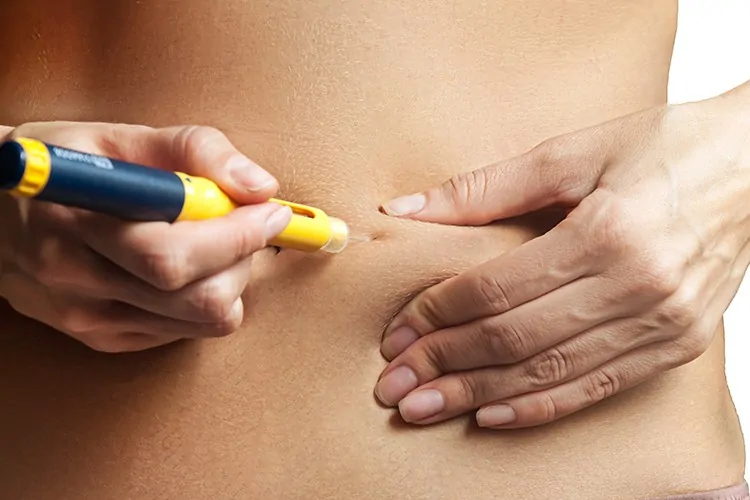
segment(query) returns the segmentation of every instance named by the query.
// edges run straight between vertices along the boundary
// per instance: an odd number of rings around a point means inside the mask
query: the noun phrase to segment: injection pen
[[[11,194],[83,209],[133,221],[159,221],[170,222],[207,219],[225,215],[239,206],[213,182],[206,178],[191,176],[181,172],[164,171],[115,159],[65,148],[28,138],[17,138],[4,142],[0,147],[0,190],[10,190]],[[291,207],[293,214],[290,222],[280,234],[270,241],[269,245],[309,252],[323,251],[329,253],[342,252],[349,240],[349,229],[346,223],[316,208],[273,198],[268,201]]]

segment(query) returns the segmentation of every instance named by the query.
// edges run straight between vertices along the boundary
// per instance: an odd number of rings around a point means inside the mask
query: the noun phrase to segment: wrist
[[[733,175],[726,181],[736,183],[743,196],[735,205],[733,209],[746,216],[740,217],[743,246],[750,243],[750,207],[747,202],[750,197],[750,80],[722,94],[715,99],[717,107],[714,112],[719,113],[721,126],[720,131],[721,140],[715,142],[715,150],[727,159],[733,166]],[[727,137],[727,141],[722,139]]]
[[[732,254],[750,243],[750,204],[746,202],[750,197],[750,81],[739,86],[712,98],[670,106],[661,124],[661,130],[667,139],[667,149],[678,154],[682,159],[679,164],[688,169],[702,183],[703,189],[691,217],[711,217],[716,225],[713,229],[724,238],[728,238]]]

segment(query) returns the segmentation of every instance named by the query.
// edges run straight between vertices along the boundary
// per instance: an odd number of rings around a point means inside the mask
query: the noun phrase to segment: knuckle
[[[27,267],[29,274],[39,283],[48,288],[60,288],[64,281],[61,274],[61,269],[44,257],[39,256],[39,257],[29,260]]]
[[[72,306],[68,306],[57,311],[58,320],[61,330],[77,338],[80,336],[86,336],[97,330],[99,319],[95,314],[83,307]]]
[[[231,288],[221,281],[214,280],[210,280],[199,286],[191,299],[192,305],[200,318],[211,323],[222,323],[231,313],[237,298]]]
[[[680,348],[680,361],[686,363],[695,360],[708,350],[714,338],[714,333],[711,328],[694,328],[690,333],[684,336],[679,340]]]
[[[66,266],[65,261],[61,259],[59,246],[61,242],[54,240],[29,242],[25,247],[23,252],[19,252],[19,265],[39,283],[49,288],[56,288],[61,286],[66,282],[68,277],[65,272]]]
[[[488,185],[489,185],[487,173],[485,169],[478,169],[455,176],[449,179],[445,184],[444,189],[448,191],[449,198],[457,206],[466,206],[472,201],[485,199],[487,194]]]
[[[533,183],[538,186],[549,185],[551,192],[555,193],[554,202],[566,205],[577,205],[585,195],[586,189],[582,188],[578,173],[581,162],[581,158],[575,158],[575,148],[571,148],[569,140],[564,136],[558,136],[543,141],[530,151],[529,160],[537,167],[532,170],[534,176]]]
[[[489,400],[486,397],[489,391],[475,378],[470,375],[462,375],[458,377],[457,399],[467,406],[475,407],[484,404]]]
[[[451,366],[451,350],[449,345],[445,342],[433,337],[424,337],[421,343],[422,354],[424,358],[426,366],[431,373],[429,375],[436,376],[442,374],[450,370]],[[453,358],[455,362],[455,352]]]
[[[440,305],[440,301],[435,297],[437,296],[429,289],[422,293],[417,300],[414,313],[408,314],[406,316],[410,324],[417,325],[421,325],[425,331],[432,331],[440,327],[443,322],[443,309]]]
[[[552,396],[546,393],[542,393],[539,408],[539,412],[536,416],[536,420],[541,423],[551,422],[557,419],[560,413],[556,403]]]
[[[241,326],[243,319],[241,308],[232,308],[231,312],[221,319],[212,323],[211,326],[211,336],[218,337],[222,337],[230,335],[236,331]]]
[[[530,153],[536,162],[540,164],[558,164],[566,160],[567,153],[567,149],[564,144],[562,137],[552,137],[541,142],[531,149]]]
[[[523,333],[516,327],[495,321],[485,321],[481,327],[481,334],[486,340],[486,348],[493,358],[505,362],[517,362],[526,358],[528,350],[526,338]]]
[[[590,247],[595,257],[603,257],[615,254],[627,253],[636,249],[639,240],[634,230],[636,226],[631,223],[629,211],[626,201],[616,195],[603,191],[598,191],[582,202],[585,212],[585,216],[588,220],[587,227],[592,243]]]
[[[683,280],[684,260],[678,252],[657,251],[652,253],[642,260],[643,264],[641,269],[642,283],[645,288],[645,292],[655,297],[660,298],[668,297],[674,294],[679,290]]]
[[[505,312],[511,308],[509,296],[505,289],[506,288],[496,276],[485,274],[479,274],[476,279],[477,280],[475,288],[478,294],[478,299],[488,306],[494,314],[499,314]]]
[[[536,167],[532,170],[535,176],[534,181],[537,185],[546,185],[551,189],[554,197],[551,201],[567,206],[576,206],[585,198],[595,192],[601,176],[601,166],[604,160],[601,155],[591,151],[590,142],[596,132],[592,130],[583,130],[575,132],[570,132],[547,139],[529,151],[529,161]],[[580,175],[586,172],[590,175]]]
[[[526,376],[530,383],[536,388],[542,388],[559,383],[566,379],[570,374],[572,370],[572,364],[569,358],[559,348],[551,348],[531,359],[526,366]]]
[[[618,392],[621,384],[618,377],[603,370],[596,370],[588,375],[584,382],[583,389],[586,399],[590,402],[595,402],[600,401],[613,395]]]
[[[633,284],[634,292],[656,298],[664,298],[676,292],[681,284],[687,260],[685,253],[655,246],[650,234],[644,235],[644,220],[631,209],[631,203],[620,196],[601,190],[596,192],[582,202],[580,216],[577,221],[578,235],[587,239],[586,251],[589,258],[610,261],[616,258],[620,258],[632,263],[640,278]]]
[[[143,264],[145,279],[154,286],[163,291],[175,291],[185,286],[187,281],[184,264],[185,260],[182,253],[166,248],[157,250],[142,252],[141,259]]]
[[[672,331],[676,334],[681,334],[686,329],[691,327],[700,319],[697,306],[694,301],[681,297],[666,300],[660,307],[655,310],[657,324],[663,328]]]
[[[207,146],[216,139],[224,137],[223,133],[216,128],[203,125],[193,125],[184,127],[180,130],[175,139],[180,145],[183,151],[199,151]]]

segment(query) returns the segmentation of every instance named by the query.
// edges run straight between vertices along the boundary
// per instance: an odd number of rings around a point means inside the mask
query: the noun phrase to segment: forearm
[[[738,176],[732,181],[743,184],[744,197],[737,201],[737,207],[747,207],[747,200],[750,196],[750,80],[722,94],[717,100],[718,105],[716,112],[721,114],[720,120],[724,125],[721,130],[726,134],[727,139],[713,141],[717,148],[716,153],[734,163],[735,172]],[[750,234],[750,215],[745,224]]]
[[[672,144],[682,151],[681,171],[676,171],[676,176],[691,175],[688,171],[703,171],[707,175],[701,204],[695,206],[695,210],[688,215],[698,221],[704,213],[713,213],[715,224],[722,229],[714,234],[716,248],[731,249],[743,269],[747,268],[750,255],[740,255],[750,241],[750,206],[747,202],[750,197],[750,80],[739,85],[715,97],[682,106],[665,122],[678,128],[677,141]]]

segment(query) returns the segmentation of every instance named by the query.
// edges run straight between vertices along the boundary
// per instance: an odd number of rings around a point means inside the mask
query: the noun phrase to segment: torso
[[[664,102],[676,19],[676,2],[628,1],[332,1],[187,0],[176,2],[29,0],[3,3],[0,12],[9,29],[0,33],[6,73],[0,77],[0,124],[54,119],[129,122],[157,126],[194,123],[212,125],[226,132],[238,147],[280,179],[282,198],[317,206],[350,222],[355,231],[374,238],[332,258],[288,252],[261,251],[247,294],[248,313],[242,329],[229,338],[176,344],[149,352],[117,356],[98,354],[1,306],[0,318],[0,497],[12,499],[117,499],[502,498],[601,498],[602,492],[625,499],[715,488],[740,482],[744,468],[743,443],[724,376],[722,331],[706,354],[695,361],[588,410],[546,427],[506,432],[481,432],[472,425],[472,415],[427,428],[410,428],[376,403],[371,390],[385,363],[378,352],[383,326],[406,300],[430,284],[483,262],[541,233],[546,223],[519,222],[480,228],[460,228],[389,219],[377,207],[388,198],[438,184],[450,176],[524,151],[545,138]]]

